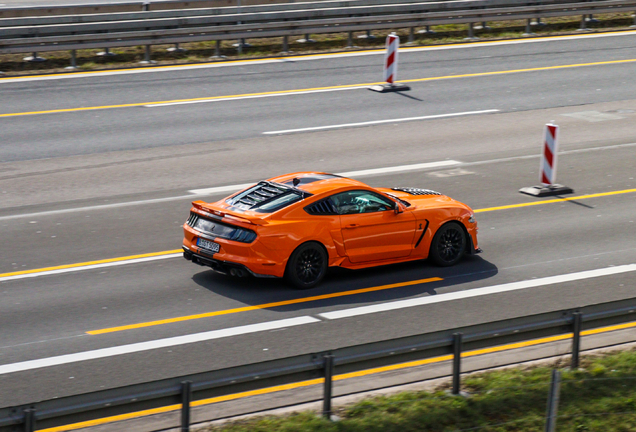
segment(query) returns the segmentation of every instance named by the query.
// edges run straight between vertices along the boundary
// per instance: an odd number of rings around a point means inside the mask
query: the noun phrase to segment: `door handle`
[[[349,224],[344,227],[345,228],[354,228],[360,226],[357,224]]]

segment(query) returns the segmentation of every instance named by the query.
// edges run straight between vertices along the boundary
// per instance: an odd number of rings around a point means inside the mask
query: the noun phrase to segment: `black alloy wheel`
[[[325,275],[327,267],[327,253],[321,245],[315,242],[309,242],[301,245],[293,252],[287,264],[285,276],[292,286],[298,289],[308,289],[317,285]]]
[[[463,256],[466,250],[466,235],[462,227],[457,222],[449,222],[440,228],[435,235],[432,241],[429,255],[434,262],[440,266],[451,266],[457,263]]]

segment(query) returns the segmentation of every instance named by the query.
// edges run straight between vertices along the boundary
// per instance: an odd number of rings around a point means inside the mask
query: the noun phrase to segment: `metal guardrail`
[[[453,393],[458,394],[460,386],[461,352],[527,340],[573,333],[572,363],[575,368],[578,364],[581,331],[632,321],[636,320],[636,298],[558,311],[418,335],[297,356],[134,385],[14,407],[0,409],[0,432],[18,431],[31,432],[36,428],[47,428],[171,405],[181,404],[183,431],[189,427],[190,402],[204,399],[324,377],[323,415],[328,416],[331,411],[332,377],[336,374],[341,374],[451,354],[453,355]]]
[[[164,12],[141,12],[120,14],[110,14],[122,19],[114,20],[103,15],[72,17],[85,23],[51,23],[51,17],[35,18],[11,26],[12,19],[0,19],[0,54],[27,52],[52,51],[146,45],[148,59],[150,45],[179,43],[212,40],[224,40],[271,37],[284,37],[283,45],[286,49],[288,36],[308,34],[349,32],[349,40],[353,31],[382,29],[411,28],[411,36],[414,27],[444,24],[469,24],[469,37],[472,37],[472,23],[482,21],[519,20],[523,19],[593,14],[630,11],[636,9],[636,0],[600,0],[572,3],[566,3],[562,0],[555,4],[553,0],[459,0],[455,1],[378,4],[344,7],[326,7],[258,12],[250,12],[248,8],[242,8],[240,13],[231,13],[237,10],[209,9],[201,10],[202,15],[184,16],[184,11],[173,12],[177,17],[166,17]]]

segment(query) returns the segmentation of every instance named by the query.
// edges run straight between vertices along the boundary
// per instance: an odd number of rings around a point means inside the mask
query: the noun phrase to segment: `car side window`
[[[330,197],[339,215],[366,213],[393,210],[394,202],[378,194],[364,190],[355,190],[338,194]]]

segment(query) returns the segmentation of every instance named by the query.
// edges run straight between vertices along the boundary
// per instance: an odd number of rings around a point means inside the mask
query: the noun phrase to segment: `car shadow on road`
[[[221,275],[209,270],[198,272],[192,278],[196,284],[218,295],[238,301],[244,305],[251,306],[299,300],[297,303],[267,306],[262,308],[282,312],[342,305],[395,300],[424,295],[434,295],[455,291],[452,286],[491,278],[498,273],[497,267],[480,256],[469,256],[453,267],[438,267],[427,261],[419,261],[383,266],[360,270],[349,270],[338,268],[329,269],[325,278],[319,286],[308,290],[294,290],[281,279],[240,278]],[[378,288],[364,292],[347,294],[348,291],[369,289]],[[311,299],[311,297],[337,295],[329,298]],[[422,281],[431,278],[442,278],[438,281]]]

